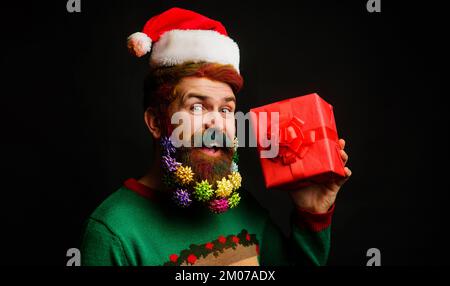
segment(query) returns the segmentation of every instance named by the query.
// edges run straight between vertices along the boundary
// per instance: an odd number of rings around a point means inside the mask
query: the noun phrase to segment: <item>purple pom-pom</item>
[[[165,136],[161,138],[161,143],[162,151],[163,155],[169,155],[175,153],[176,150],[171,141],[170,137]]]
[[[182,164],[178,162],[173,158],[168,155],[164,155],[163,157],[162,155],[162,161],[163,167],[166,171],[170,172],[174,172],[178,169],[177,168]]]
[[[220,199],[212,200],[209,205],[210,210],[215,213],[222,213],[228,210],[229,206],[228,200],[226,198],[222,198]]]
[[[188,207],[192,202],[190,195],[186,190],[182,189],[178,189],[174,192],[173,197],[173,198],[176,204],[181,207]]]

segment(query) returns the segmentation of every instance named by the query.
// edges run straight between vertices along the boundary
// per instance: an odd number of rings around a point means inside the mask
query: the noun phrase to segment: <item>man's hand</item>
[[[347,167],[345,167],[345,171],[346,177],[331,182],[311,185],[294,191],[289,191],[294,203],[298,208],[315,213],[326,213],[335,201],[338,192],[340,188],[348,179],[351,175],[351,170]],[[341,148],[340,153],[345,165],[348,160],[348,156],[344,150],[345,145],[345,141],[343,139],[339,139],[339,144]]]

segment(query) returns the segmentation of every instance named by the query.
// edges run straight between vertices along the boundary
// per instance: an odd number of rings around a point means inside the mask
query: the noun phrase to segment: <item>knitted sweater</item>
[[[242,190],[242,199],[239,206],[222,214],[212,214],[205,208],[181,209],[173,205],[163,192],[154,191],[134,179],[128,179],[121,188],[109,196],[91,215],[87,220],[82,240],[81,253],[82,265],[115,265],[120,266],[157,265],[325,265],[328,256],[330,245],[330,224],[335,205],[326,214],[316,214],[301,210],[295,210],[291,217],[291,235],[286,239],[270,219],[268,213],[249,195]]]

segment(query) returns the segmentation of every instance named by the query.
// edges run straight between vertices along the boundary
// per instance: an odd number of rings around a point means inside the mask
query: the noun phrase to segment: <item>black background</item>
[[[446,98],[449,94],[442,89],[448,53],[443,41],[449,36],[444,26],[445,10],[440,2],[426,1],[382,1],[382,13],[367,13],[365,1],[326,1],[322,0],[282,1],[92,1],[82,0],[82,13],[67,13],[65,1],[19,1],[1,4],[1,159],[1,264],[44,264],[65,265],[67,248],[78,246],[82,223],[100,202],[119,187],[126,178],[142,176],[151,161],[151,139],[144,125],[142,106],[142,82],[146,73],[147,61],[129,56],[125,46],[126,36],[140,30],[148,18],[174,6],[191,9],[221,21],[241,48],[241,72],[245,79],[245,88],[238,97],[238,109],[247,112],[250,108],[291,97],[316,92],[333,105],[340,136],[346,139],[353,175],[339,193],[333,225],[330,265],[365,265],[367,248],[380,248],[383,265],[434,265],[446,263],[448,255],[446,228],[449,154]],[[245,185],[264,206],[270,209],[276,222],[286,231],[290,204],[287,194],[265,191],[255,149],[242,147],[240,167]]]

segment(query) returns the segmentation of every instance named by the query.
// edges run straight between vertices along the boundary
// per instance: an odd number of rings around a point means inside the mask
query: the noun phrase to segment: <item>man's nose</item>
[[[224,119],[219,112],[214,112],[209,112],[204,115],[203,122],[205,129],[212,128],[214,128],[223,131],[224,129]]]

